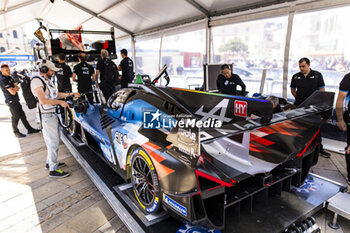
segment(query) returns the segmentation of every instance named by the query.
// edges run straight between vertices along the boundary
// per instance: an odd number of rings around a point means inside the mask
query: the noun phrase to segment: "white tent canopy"
[[[132,53],[135,57],[135,42],[155,38],[159,41],[152,47],[159,47],[158,63],[159,69],[161,65],[162,40],[164,36],[194,30],[199,27],[205,30],[205,63],[211,63],[212,29],[217,26],[281,16],[288,16],[284,46],[283,71],[283,97],[287,96],[288,67],[291,36],[294,15],[297,13],[348,5],[350,4],[350,0],[98,0],[0,0],[0,32],[8,30],[39,19],[45,23],[49,24],[50,28],[65,29],[73,29],[82,24],[84,30],[109,31],[113,26],[116,40],[130,39]]]
[[[41,19],[49,24],[62,29],[72,29],[82,24],[85,30],[109,30],[111,26],[116,27],[116,37],[131,36],[143,34],[203,19],[251,9],[280,4],[287,2],[292,2],[292,0],[186,0],[100,0],[98,1],[92,0],[0,0],[0,32],[37,19]]]

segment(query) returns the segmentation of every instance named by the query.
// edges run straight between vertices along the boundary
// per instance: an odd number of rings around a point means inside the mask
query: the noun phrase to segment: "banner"
[[[34,56],[32,55],[0,55],[0,61],[34,61]]]

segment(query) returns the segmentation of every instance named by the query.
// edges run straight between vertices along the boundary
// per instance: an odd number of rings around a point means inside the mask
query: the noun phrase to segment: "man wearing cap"
[[[42,122],[42,130],[45,143],[47,147],[47,151],[46,168],[50,170],[49,175],[51,177],[66,177],[70,174],[58,168],[66,165],[65,164],[57,162],[57,157],[59,145],[60,138],[59,133],[59,125],[58,118],[56,114],[56,106],[59,105],[63,107],[68,107],[68,104],[64,101],[58,99],[74,95],[76,98],[80,96],[78,93],[67,93],[59,92],[57,93],[54,85],[51,79],[55,72],[59,71],[52,62],[47,60],[43,60],[40,64],[39,62],[40,76],[36,76],[32,78],[31,85],[31,89],[33,93],[37,98],[39,102],[40,109]]]
[[[25,114],[20,103],[18,94],[19,88],[17,84],[14,79],[10,75],[10,70],[8,65],[4,64],[1,66],[0,79],[0,86],[2,90],[5,97],[5,103],[9,106],[12,117],[11,118],[13,131],[16,137],[21,138],[27,136],[19,132],[18,125],[20,119],[28,132],[28,134],[39,132],[40,130],[32,128],[28,122]]]

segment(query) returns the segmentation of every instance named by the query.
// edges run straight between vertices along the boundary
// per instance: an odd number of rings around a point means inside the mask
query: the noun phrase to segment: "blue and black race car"
[[[226,212],[253,211],[256,201],[267,200],[269,196],[280,195],[285,191],[290,191],[292,186],[298,186],[302,184],[311,166],[317,162],[319,147],[319,136],[320,126],[330,117],[335,93],[325,92],[316,92],[297,109],[274,114],[272,104],[265,100],[159,86],[154,85],[163,75],[168,79],[165,66],[154,81],[143,84],[132,84],[127,88],[117,91],[108,99],[106,104],[89,105],[85,100],[73,100],[70,110],[72,118],[66,117],[67,121],[71,121],[69,129],[72,135],[78,137],[117,172],[127,182],[131,182],[139,208],[148,213],[154,213],[161,209],[165,210],[171,215],[191,223],[217,229],[224,229]]]

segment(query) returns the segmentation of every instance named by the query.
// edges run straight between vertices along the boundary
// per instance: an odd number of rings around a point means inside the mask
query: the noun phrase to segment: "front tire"
[[[133,187],[133,191],[138,204],[145,212],[150,213],[156,213],[159,209],[161,205],[160,198],[161,198],[160,191],[160,187],[157,173],[155,168],[150,158],[146,152],[142,148],[138,148],[131,154],[131,182]]]
[[[78,124],[74,119],[74,114],[72,109],[70,108],[66,108],[64,112],[65,117],[64,115],[65,124],[67,127],[67,129],[71,136],[77,136],[78,132],[76,131],[79,129]]]

